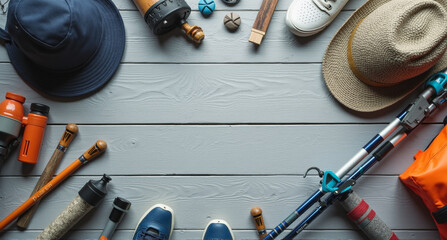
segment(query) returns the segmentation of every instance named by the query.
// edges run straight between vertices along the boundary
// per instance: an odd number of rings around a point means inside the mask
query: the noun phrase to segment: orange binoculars
[[[23,104],[27,98],[14,93],[8,92],[6,94],[6,99],[0,103],[0,161],[6,159],[9,154],[19,143],[18,138],[23,126],[24,128],[22,142],[19,153],[18,160],[27,163],[36,164],[39,156],[42,140],[47,123],[48,115],[50,108],[44,104],[32,103],[30,107],[30,112],[28,116],[24,116],[24,109]]]

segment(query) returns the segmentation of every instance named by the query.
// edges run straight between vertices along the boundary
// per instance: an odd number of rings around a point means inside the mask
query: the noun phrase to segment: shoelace
[[[318,2],[327,9],[330,10],[332,9],[332,5],[329,3],[327,2],[330,1],[331,1],[335,3],[337,0],[315,0]]]
[[[148,229],[142,229],[139,234],[138,237],[139,239],[144,240],[167,240],[167,238],[162,234],[158,234],[152,231],[148,231]]]

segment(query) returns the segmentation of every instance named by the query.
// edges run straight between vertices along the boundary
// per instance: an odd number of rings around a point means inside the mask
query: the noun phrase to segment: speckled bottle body
[[[61,239],[65,234],[69,230],[81,219],[91,210],[95,207],[86,202],[78,195],[56,219],[50,224],[45,228],[41,234],[37,236],[36,240],[54,240]]]
[[[99,180],[92,180],[88,181],[78,193],[78,195],[59,215],[51,224],[46,227],[43,231],[36,239],[41,240],[55,240],[60,239],[81,219],[91,210],[99,204],[103,199],[107,193],[106,185],[112,179],[106,174]]]

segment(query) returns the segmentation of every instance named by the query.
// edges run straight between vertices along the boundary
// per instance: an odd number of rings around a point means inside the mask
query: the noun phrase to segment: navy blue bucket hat
[[[33,88],[51,97],[62,98],[74,98],[81,97],[96,91],[109,81],[118,67],[124,52],[125,42],[125,34],[124,25],[120,13],[111,0],[10,0],[6,26],[6,31],[0,28],[0,37],[5,40],[5,45],[12,64],[20,76]]]

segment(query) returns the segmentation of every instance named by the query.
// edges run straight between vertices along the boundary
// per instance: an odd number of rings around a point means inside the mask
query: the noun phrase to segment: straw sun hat
[[[447,65],[447,57],[444,53],[447,47],[447,0],[370,0],[356,11],[334,36],[326,51],[323,62],[323,73],[325,81],[330,91],[339,102],[347,107],[360,112],[373,112],[387,107],[399,101],[421,85],[432,74],[444,69]]]

